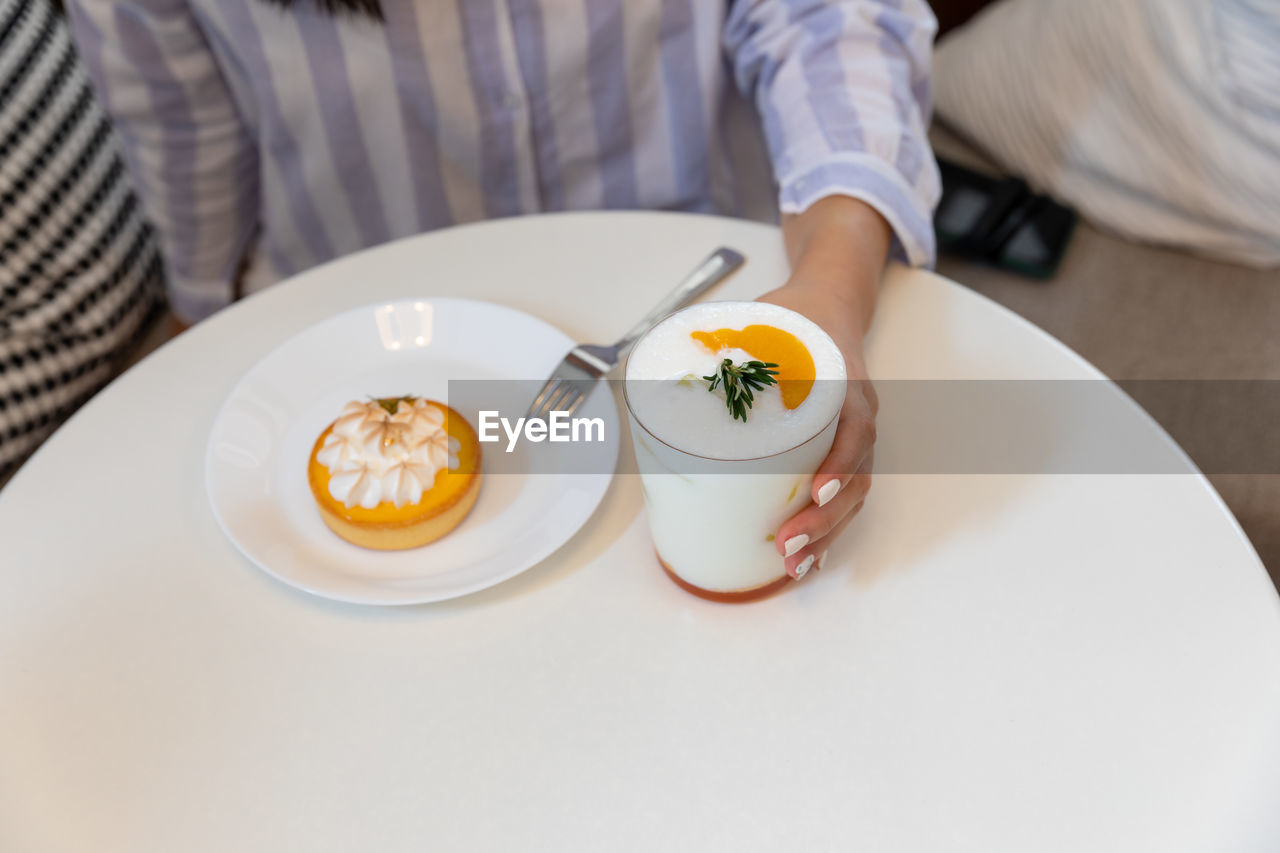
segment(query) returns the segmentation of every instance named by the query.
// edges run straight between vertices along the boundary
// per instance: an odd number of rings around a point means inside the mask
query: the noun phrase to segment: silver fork
[[[530,407],[526,417],[546,420],[551,411],[561,411],[571,415],[598,380],[614,368],[631,345],[652,326],[667,315],[694,299],[741,267],[745,261],[743,254],[722,246],[709,256],[683,281],[612,346],[582,344],[574,347],[552,372]]]

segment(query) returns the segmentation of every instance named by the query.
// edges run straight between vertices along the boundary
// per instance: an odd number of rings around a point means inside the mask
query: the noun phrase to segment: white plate
[[[392,552],[371,551],[349,544],[330,531],[320,519],[307,483],[306,467],[313,442],[349,399],[414,394],[447,402],[449,379],[531,380],[548,374],[575,342],[560,331],[520,311],[477,301],[433,298],[371,305],[324,320],[289,339],[250,369],[229,396],[216,417],[206,452],[207,493],[220,526],[240,551],[262,569],[286,583],[327,598],[365,604],[412,604],[453,598],[497,584],[537,564],[572,537],[588,519],[607,491],[618,454],[618,429],[606,429],[597,473],[491,474],[502,445],[483,444],[485,476],[477,504],[462,524],[447,536],[422,548]],[[617,423],[614,399],[602,382],[575,414]]]

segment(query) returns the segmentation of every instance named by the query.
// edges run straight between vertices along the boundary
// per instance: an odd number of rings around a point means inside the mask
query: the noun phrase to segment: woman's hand
[[[775,536],[775,546],[784,558],[787,574],[799,578],[813,568],[821,568],[829,546],[860,510],[870,488],[878,402],[864,365],[863,340],[871,320],[891,234],[887,222],[867,204],[848,197],[831,197],[819,201],[802,214],[784,219],[783,228],[793,272],[786,284],[759,299],[786,307],[812,319],[832,337],[844,356],[849,380],[832,447],[813,478],[810,504],[782,524]]]

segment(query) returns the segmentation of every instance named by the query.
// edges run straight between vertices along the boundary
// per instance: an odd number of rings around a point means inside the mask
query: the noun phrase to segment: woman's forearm
[[[859,339],[867,332],[874,313],[882,272],[888,257],[892,231],[888,223],[874,208],[860,200],[845,196],[831,196],[818,201],[801,214],[783,216],[782,228],[788,257],[792,267],[791,285],[819,289],[836,304],[841,315],[837,320]]]

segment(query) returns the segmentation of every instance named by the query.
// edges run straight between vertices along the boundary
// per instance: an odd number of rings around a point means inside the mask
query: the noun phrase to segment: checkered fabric
[[[110,127],[95,100],[62,18],[48,0],[0,0],[0,477],[15,467],[51,432],[111,377],[121,357],[162,302],[162,275],[156,244],[131,190]]]

